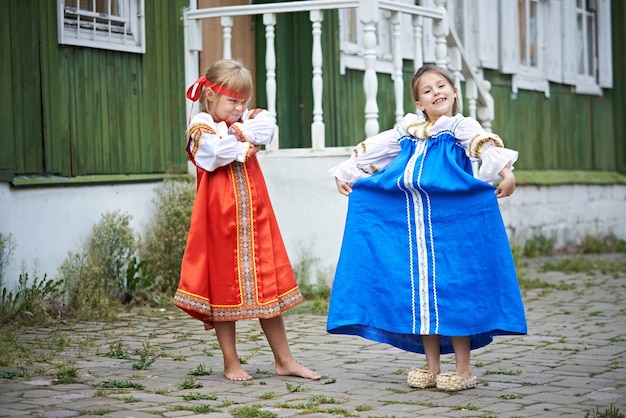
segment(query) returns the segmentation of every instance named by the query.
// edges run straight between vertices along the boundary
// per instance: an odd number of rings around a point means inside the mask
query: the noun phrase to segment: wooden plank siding
[[[23,175],[68,177],[98,175],[171,173],[186,173],[186,156],[184,152],[186,122],[185,118],[183,33],[182,10],[188,6],[188,0],[161,2],[145,2],[146,54],[138,54],[62,45],[57,44],[57,2],[46,0],[11,0],[0,5],[0,39],[2,43],[1,85],[3,94],[0,98],[0,124],[3,128],[0,138],[0,177],[4,182]]]
[[[519,159],[516,167],[522,170],[585,170],[618,171],[617,142],[613,109],[615,91],[605,89],[603,97],[574,94],[569,86],[550,84],[550,97],[546,98],[543,93],[521,90],[512,98],[510,77],[493,72],[486,72],[486,76],[492,83],[491,91],[495,104],[495,118],[493,122],[493,130],[503,138],[506,146],[520,151]]]
[[[623,24],[626,19],[626,2],[613,0],[611,3],[612,47],[613,71],[613,90],[609,92],[612,104],[615,141],[615,146],[616,168],[619,173],[626,174],[626,70],[626,25]]]

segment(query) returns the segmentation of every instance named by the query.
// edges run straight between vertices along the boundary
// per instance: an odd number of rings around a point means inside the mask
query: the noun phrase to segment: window
[[[546,59],[550,58],[550,54],[546,53],[549,25],[547,25],[549,13],[549,0],[506,0],[501,9],[502,28],[514,28],[518,30],[502,30],[501,72],[512,74],[512,90],[515,95],[519,89],[540,91],[544,92],[545,96],[549,98],[549,82],[546,74],[548,66]]]
[[[528,67],[537,68],[538,64],[538,46],[539,42],[538,37],[538,0],[518,0],[518,12],[519,28],[520,34],[519,38],[520,46],[519,44],[520,61],[521,65]]]
[[[130,52],[139,53],[145,53],[144,4],[144,0],[58,0],[58,20],[59,44],[63,44]]]
[[[549,82],[572,85],[577,94],[602,94],[602,87],[612,87],[610,0],[570,0],[566,1],[546,0],[500,0],[500,16],[502,28],[517,28],[517,30],[503,30],[501,34],[500,69],[503,73],[512,74],[512,89],[515,94],[518,89],[542,91],[549,97]]]
[[[577,58],[577,74],[582,77],[590,77],[595,78],[596,72],[596,14],[595,16],[596,6],[594,0],[577,0],[576,13],[576,37],[578,57]]]

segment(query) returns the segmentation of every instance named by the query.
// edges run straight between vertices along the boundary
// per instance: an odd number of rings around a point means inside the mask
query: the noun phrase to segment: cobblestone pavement
[[[519,271],[526,281],[536,279],[536,286],[523,292],[529,325],[529,335],[517,337],[497,337],[493,344],[473,352],[472,365],[479,382],[477,388],[455,393],[414,389],[406,385],[406,372],[413,366],[424,367],[424,357],[357,337],[330,335],[325,332],[325,317],[307,314],[285,315],[285,321],[293,353],[299,361],[323,374],[320,382],[273,375],[273,358],[257,321],[243,321],[238,324],[239,352],[245,368],[255,379],[251,382],[229,382],[222,375],[221,354],[213,331],[204,331],[200,323],[176,309],[124,314],[114,323],[77,323],[48,328],[1,329],[2,345],[15,347],[15,361],[10,365],[0,357],[0,416],[69,417],[73,416],[142,417],[338,417],[584,417],[605,416],[608,411],[626,412],[626,276],[624,272],[587,273],[539,272],[544,261],[557,262],[556,257],[547,260],[537,259]],[[67,373],[76,366],[78,383],[55,382]],[[613,262],[626,263],[625,254],[602,255]],[[453,357],[447,355],[443,357],[445,371],[453,369]],[[20,364],[30,377],[19,377]]]

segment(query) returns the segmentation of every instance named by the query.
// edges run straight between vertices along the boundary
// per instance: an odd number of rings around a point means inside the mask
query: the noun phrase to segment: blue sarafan
[[[471,336],[471,349],[483,347],[499,335],[522,335],[527,333],[526,319],[513,258],[495,193],[496,187],[473,176],[471,159],[459,144],[452,129],[441,129],[428,138],[400,137],[400,151],[387,167],[373,175],[357,180],[350,195],[343,241],[331,295],[327,326],[329,333],[356,335],[413,352],[424,353],[421,335],[441,335],[441,353],[453,353],[450,336]]]

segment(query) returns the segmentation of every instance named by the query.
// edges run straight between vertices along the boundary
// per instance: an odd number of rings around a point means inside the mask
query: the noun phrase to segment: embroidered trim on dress
[[[188,136],[189,144],[187,148],[189,156],[193,158],[195,162],[195,158],[199,150],[202,137],[203,134],[215,135],[216,133],[214,129],[210,126],[203,123],[196,123],[190,126]]]
[[[420,186],[422,168],[426,156],[428,140],[422,139],[415,142],[415,148],[408,162],[403,177],[397,179],[397,187],[405,193],[406,207],[407,236],[409,243],[409,258],[413,323],[412,328],[413,333],[426,334],[436,333],[438,328],[438,313],[436,292],[433,288],[436,330],[432,333],[430,327],[430,307],[428,273],[428,250],[426,244],[426,227],[430,231],[431,241],[431,247],[433,246],[429,196]],[[417,188],[413,183],[417,161],[421,155],[417,176]],[[416,281],[414,264],[417,259],[417,272],[418,276]],[[416,298],[419,298],[419,314],[416,310]],[[416,329],[419,315],[420,329]],[[415,230],[415,237],[412,236]],[[433,265],[435,260],[433,255]]]
[[[235,198],[237,233],[237,241],[236,245],[237,259],[237,272],[242,303],[252,306],[258,304],[258,292],[256,278],[256,263],[254,239],[255,235],[254,225],[252,212],[253,208],[252,195],[247,170],[244,164],[240,163],[233,163],[229,165]]]
[[[367,146],[365,142],[366,141],[362,141],[354,148],[353,153],[355,157],[359,157],[361,154],[365,154],[367,151]],[[358,150],[361,149],[361,151]]]
[[[489,136],[485,136],[485,134],[476,134],[470,139],[469,144],[470,156],[481,159],[482,149],[486,143],[492,142],[494,146],[499,147],[504,147],[503,143],[499,136],[494,134],[489,134]]]
[[[253,306],[249,306],[242,304],[233,306],[223,305],[212,305],[209,300],[200,296],[178,289],[175,294],[173,304],[182,309],[188,311],[197,312],[207,316],[203,319],[205,323],[213,321],[234,321],[244,319],[269,318],[277,316],[282,312],[301,303],[303,298],[298,288],[294,288],[266,303]]]
[[[233,123],[230,127],[233,134],[237,139],[240,142],[247,142],[247,139],[243,129],[243,125],[239,122],[235,122],[237,123]]]
[[[256,108],[254,109],[253,109],[249,112],[248,119],[252,119],[265,110],[260,108]]]

